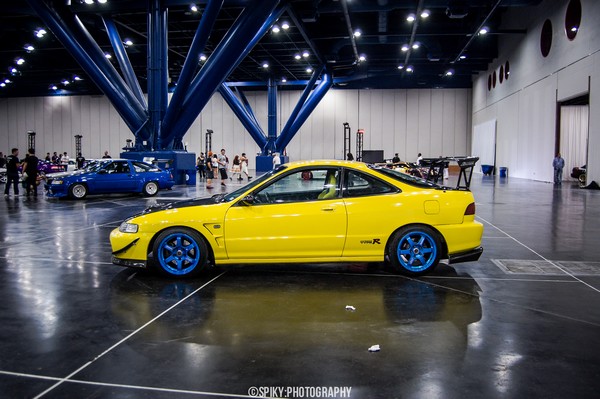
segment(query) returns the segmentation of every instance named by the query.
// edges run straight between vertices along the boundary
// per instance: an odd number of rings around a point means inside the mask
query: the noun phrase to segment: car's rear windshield
[[[443,188],[447,189],[446,187],[442,187],[430,181],[417,177],[395,170],[389,168],[372,165],[368,165],[372,170],[399,181],[416,187],[429,188]]]

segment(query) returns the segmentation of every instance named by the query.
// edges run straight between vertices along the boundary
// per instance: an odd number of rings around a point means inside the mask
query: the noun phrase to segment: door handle
[[[326,207],[322,208],[322,211],[329,212],[333,212],[334,210],[334,208],[332,207]]]

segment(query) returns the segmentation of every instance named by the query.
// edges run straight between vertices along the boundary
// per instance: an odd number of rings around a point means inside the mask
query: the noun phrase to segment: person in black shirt
[[[32,190],[34,197],[37,196],[37,176],[38,172],[37,170],[39,159],[35,155],[35,151],[32,147],[28,152],[28,154],[23,164],[23,173],[27,174],[26,180],[27,197],[30,197]]]
[[[82,156],[81,151],[76,158],[77,169],[82,169],[85,162],[85,158]]]
[[[19,195],[19,187],[18,189],[19,179],[18,168],[20,164],[18,156],[19,151],[16,147],[11,150],[11,154],[7,158],[7,163],[6,167],[7,171],[7,180],[5,188],[5,197],[8,197],[10,185],[13,184],[14,191],[14,195],[17,196]]]

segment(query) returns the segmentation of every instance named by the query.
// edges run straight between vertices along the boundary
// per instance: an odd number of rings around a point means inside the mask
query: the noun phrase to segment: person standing
[[[51,162],[51,157],[50,152],[47,152],[45,159],[46,162]]]
[[[206,160],[203,152],[201,152],[197,159],[197,169],[201,180],[205,177],[206,173],[205,174],[206,166]]]
[[[421,162],[421,161],[423,158],[421,153],[418,153],[418,155],[417,159],[416,164],[420,166]]]
[[[208,189],[212,189],[212,180],[214,177],[212,163],[212,158],[213,154],[212,151],[209,151],[205,160],[206,178],[206,188]]]
[[[552,165],[554,169],[554,184],[557,185],[561,185],[562,183],[562,176],[564,165],[565,164],[564,160],[561,156],[560,152],[559,151],[554,159]]]
[[[7,180],[5,188],[5,197],[9,197],[9,189],[11,184],[13,184],[14,193],[15,197],[19,195],[19,187],[18,189],[19,179],[18,168],[20,164],[18,156],[20,151],[16,148],[11,149],[11,154],[7,158],[7,162],[6,166],[7,172]]]
[[[225,154],[225,149],[221,149],[220,154],[219,154],[217,159],[218,165],[218,169],[220,174],[221,180],[221,185],[226,186],[225,182],[228,178],[227,173],[227,158]]]
[[[274,153],[273,154],[273,169],[275,169],[279,166],[281,165],[281,160],[279,155],[280,154],[276,152]]]
[[[85,158],[83,157],[81,152],[79,152],[77,157],[76,158],[77,169],[83,169],[83,166],[85,162]]]
[[[249,175],[248,170],[249,161],[246,155],[246,153],[242,153],[240,158],[241,168],[241,172],[246,175],[246,176],[248,180],[249,180],[253,177]]]
[[[232,162],[232,175],[230,178],[231,181],[236,175],[238,176],[237,180],[239,181],[243,180],[241,174],[241,164],[239,155],[236,154]]]
[[[0,168],[5,168],[6,164],[6,160],[4,156],[3,152],[0,152]]]
[[[395,165],[400,163],[401,161],[398,153],[395,153],[394,157],[392,159],[392,163]]]
[[[112,157],[109,154],[108,150],[107,149],[104,153],[105,154],[101,157],[104,159],[108,159]]]
[[[28,154],[23,163],[23,171],[26,175],[25,181],[27,193],[27,197],[30,197],[32,190],[34,197],[37,197],[37,176],[38,172],[37,170],[39,159],[35,155],[35,151],[32,147],[28,150]]]
[[[68,171],[69,158],[67,152],[65,151],[61,157],[60,159],[60,163],[63,167],[65,172]]]

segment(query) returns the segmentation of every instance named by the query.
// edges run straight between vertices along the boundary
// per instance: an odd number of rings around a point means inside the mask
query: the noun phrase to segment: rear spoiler
[[[438,180],[442,178],[444,168],[447,168],[450,161],[456,161],[460,168],[459,178],[455,189],[469,190],[470,184],[472,179],[473,169],[479,158],[477,157],[468,157],[463,157],[428,158],[424,158],[419,162],[422,167],[429,168],[425,180],[432,181],[437,184]],[[464,177],[464,184],[461,184]]]

